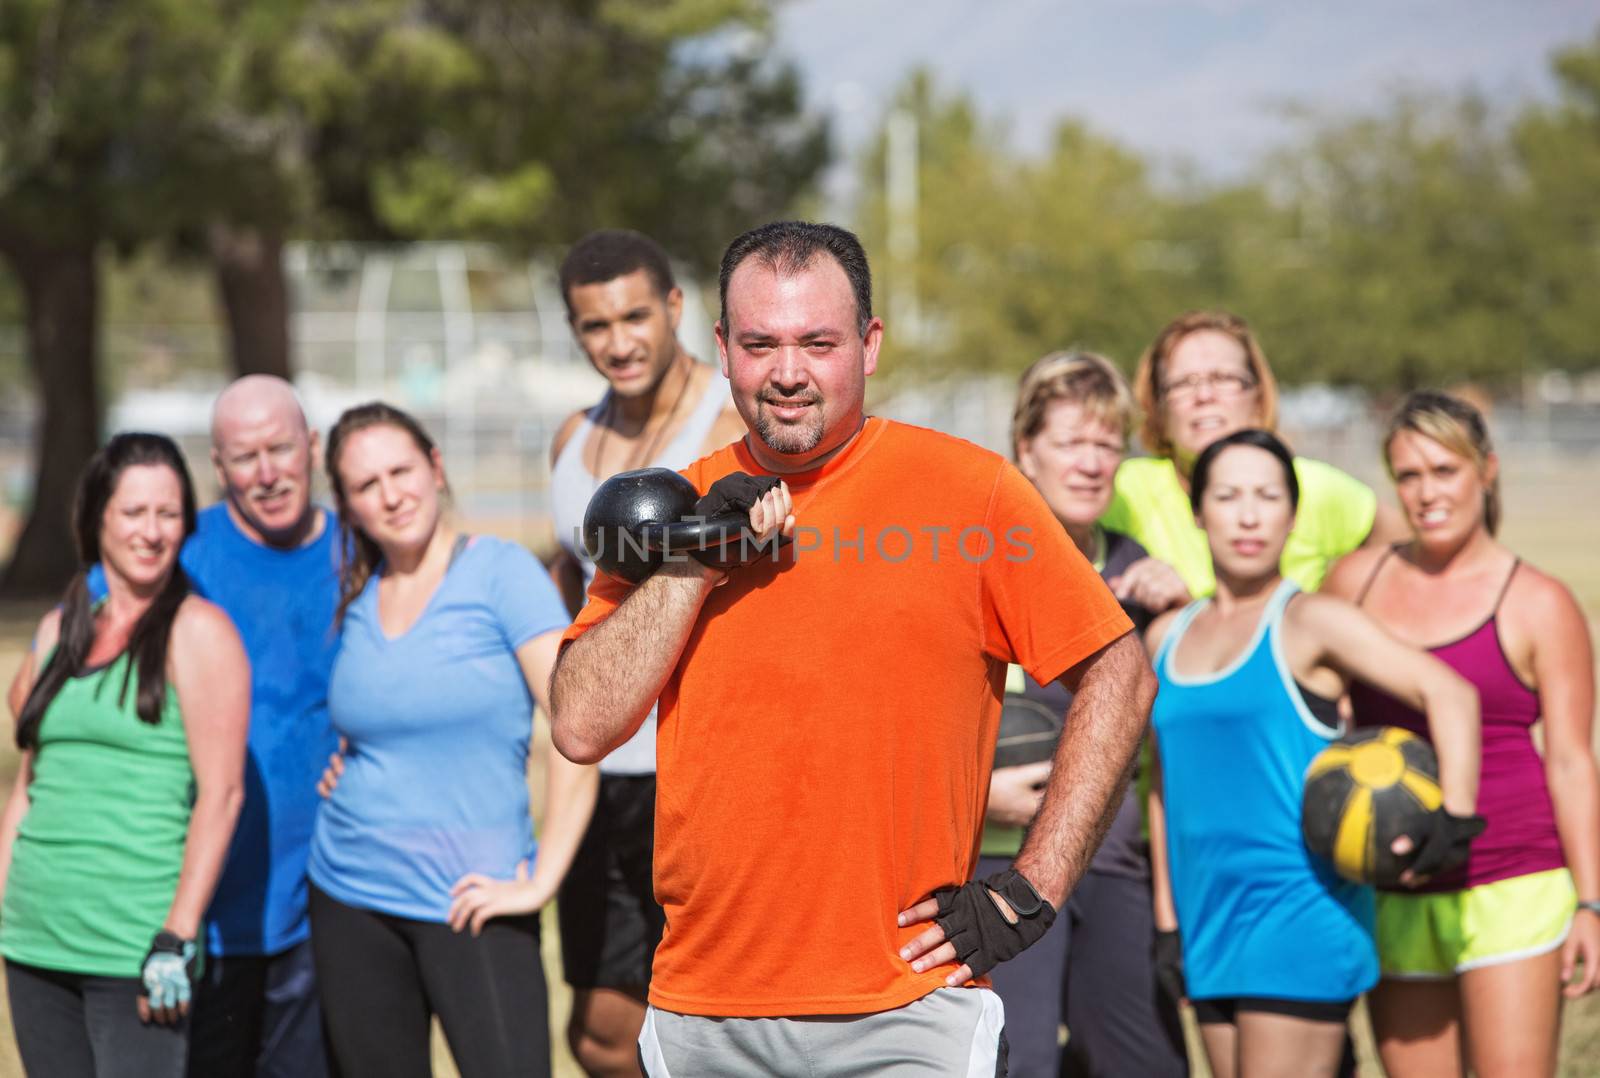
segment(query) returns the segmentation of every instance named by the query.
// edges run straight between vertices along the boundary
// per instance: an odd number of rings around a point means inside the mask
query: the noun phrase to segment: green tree
[[[1527,293],[1530,310],[1530,334],[1534,358],[1539,364],[1574,370],[1600,367],[1600,218],[1600,49],[1599,30],[1591,40],[1557,54],[1552,65],[1562,93],[1557,105],[1531,107],[1515,128],[1514,143],[1526,177],[1526,220],[1530,265]]]
[[[1529,253],[1517,223],[1519,177],[1502,124],[1477,96],[1452,99],[1400,97],[1378,114],[1328,120],[1311,117],[1309,134],[1272,158],[1261,181],[1277,211],[1276,237],[1257,238],[1257,257],[1236,259],[1246,312],[1274,345],[1273,359],[1292,380],[1321,380],[1383,389],[1473,379],[1504,383],[1517,371],[1527,351],[1526,292]]]
[[[1032,158],[1012,147],[1005,125],[985,120],[966,96],[941,94],[926,73],[918,73],[901,90],[893,106],[914,117],[917,133],[917,258],[914,268],[900,268],[889,251],[890,213],[882,182],[888,164],[886,135],[877,139],[864,164],[868,194],[861,213],[862,237],[872,251],[888,293],[902,286],[895,274],[912,273],[921,316],[919,326],[890,325],[885,348],[890,377],[903,370],[918,378],[953,370],[1017,371],[1047,351],[1073,346],[1101,349],[1127,365],[1171,306],[1175,283],[1188,273],[1185,256],[1176,265],[1161,232],[1168,201],[1153,188],[1145,163],[1135,154],[1072,120],[1061,121],[1044,153]]]
[[[187,230],[178,246],[214,262],[237,370],[288,373],[287,290],[280,257],[286,236],[387,241],[476,238],[523,250],[570,241],[594,226],[628,225],[650,232],[702,270],[710,267],[728,235],[781,211],[808,187],[828,157],[827,128],[803,113],[794,70],[770,63],[769,7],[758,0],[593,0],[534,5],[512,0],[326,0],[316,5],[290,1],[251,11],[220,71],[213,112],[234,135],[228,205]]]
[[[12,270],[24,300],[27,358],[40,392],[41,415],[34,504],[0,588],[6,594],[51,592],[67,578],[75,562],[69,527],[69,502],[79,472],[98,444],[101,410],[96,378],[99,319],[98,258],[107,247],[126,249],[171,232],[213,201],[209,162],[221,155],[221,140],[200,106],[211,90],[212,55],[226,46],[226,27],[217,6],[122,0],[118,2],[15,0],[0,7],[0,257]]]
[[[827,157],[826,129],[802,115],[795,74],[768,63],[767,5],[757,0],[571,0],[546,5],[507,0],[195,0],[12,0],[0,8],[0,254],[16,273],[27,311],[29,359],[42,393],[43,419],[34,507],[0,591],[53,591],[73,567],[66,507],[76,476],[98,442],[100,407],[94,374],[98,331],[97,256],[153,243],[214,265],[236,370],[288,374],[288,292],[281,257],[285,239],[487,238],[519,249],[563,241],[597,225],[629,225],[654,232],[704,267],[731,232],[778,212],[807,187]]]

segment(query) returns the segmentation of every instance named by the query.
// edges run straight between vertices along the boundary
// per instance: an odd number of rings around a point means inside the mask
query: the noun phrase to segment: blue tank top
[[[1201,600],[1182,610],[1156,657],[1160,687],[1152,714],[1162,769],[1170,873],[1182,938],[1188,992],[1192,999],[1260,997],[1323,1002],[1348,1001],[1376,984],[1379,972],[1373,936],[1374,900],[1372,889],[1343,881],[1307,851],[1302,841],[1300,810],[1304,773],[1312,758],[1340,732],[1316,719],[1306,704],[1283,657],[1282,614],[1299,588],[1285,580],[1268,601],[1254,636],[1238,658],[1221,672],[1197,678],[1176,673],[1172,657],[1187,628],[1209,600]]]

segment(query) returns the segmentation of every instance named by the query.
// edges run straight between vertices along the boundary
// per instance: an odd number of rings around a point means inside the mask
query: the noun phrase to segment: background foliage
[[[922,316],[919,325],[887,336],[900,370],[1017,369],[1047,351],[1071,344],[1097,348],[1130,365],[1163,322],[1182,309],[1220,305],[1253,321],[1286,382],[1323,381],[1389,392],[1422,384],[1472,379],[1500,389],[1518,388],[1523,374],[1553,368],[1582,372],[1600,366],[1600,131],[1600,39],[1599,35],[1553,59],[1561,100],[1499,112],[1476,95],[1395,95],[1381,111],[1363,115],[1299,114],[1296,137],[1232,184],[1209,184],[1181,176],[1156,179],[1154,164],[1068,117],[1043,154],[1025,155],[964,95],[943,92],[926,71],[910,77],[891,106],[915,117],[919,144],[918,256],[912,268]],[[867,196],[859,221],[879,266],[889,266],[885,137],[878,138],[862,165]]]

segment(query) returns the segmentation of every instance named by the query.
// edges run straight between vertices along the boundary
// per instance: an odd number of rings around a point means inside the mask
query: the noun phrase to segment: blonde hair
[[[1472,462],[1481,477],[1487,474],[1489,458],[1494,451],[1484,416],[1479,409],[1458,397],[1435,390],[1419,390],[1408,395],[1390,419],[1382,439],[1385,463],[1392,480],[1394,474],[1390,451],[1394,437],[1403,431],[1410,431],[1436,442],[1447,450]],[[1484,521],[1489,534],[1496,534],[1502,514],[1498,475],[1486,484],[1484,498]]]
[[[1021,376],[1011,427],[1013,457],[1017,456],[1021,443],[1035,437],[1043,427],[1047,410],[1056,400],[1078,404],[1086,414],[1116,429],[1125,439],[1132,428],[1137,407],[1126,380],[1109,359],[1091,352],[1064,351],[1049,354],[1036,361]]]
[[[1133,381],[1133,393],[1143,413],[1140,436],[1146,450],[1156,456],[1171,458],[1174,448],[1167,434],[1161,392],[1163,367],[1181,341],[1193,333],[1206,330],[1220,332],[1234,339],[1246,353],[1247,363],[1259,394],[1260,414],[1254,426],[1272,432],[1276,432],[1278,395],[1276,381],[1263,350],[1247,323],[1236,315],[1219,311],[1191,311],[1167,323],[1140,358]]]

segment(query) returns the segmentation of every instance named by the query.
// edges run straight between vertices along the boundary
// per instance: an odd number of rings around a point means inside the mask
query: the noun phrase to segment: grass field
[[[1527,460],[1507,469],[1508,507],[1505,539],[1531,561],[1568,582],[1584,604],[1593,626],[1600,629],[1600,563],[1594,558],[1594,541],[1600,534],[1600,506],[1588,491],[1592,490],[1592,466],[1586,461]],[[1561,1078],[1593,1078],[1600,1075],[1600,992],[1565,1008],[1562,1041]],[[551,995],[552,1040],[555,1046],[555,1074],[560,1078],[577,1078],[582,1074],[566,1051],[563,1034],[570,1000],[560,974],[559,943],[552,910],[545,910],[544,959]],[[42,607],[0,606],[0,687],[8,685]],[[0,983],[0,1078],[22,1076]],[[8,737],[0,745],[0,797],[8,793],[16,769],[16,755]],[[1382,1074],[1372,1055],[1370,1040],[1357,1025],[1363,1078]],[[434,1047],[435,1074],[455,1076],[448,1049],[436,1029]],[[1377,484],[1381,479],[1355,462],[1338,461]],[[1203,1064],[1196,1064],[1196,1076],[1207,1075]],[[1196,1049],[1191,1026],[1191,1048]]]

